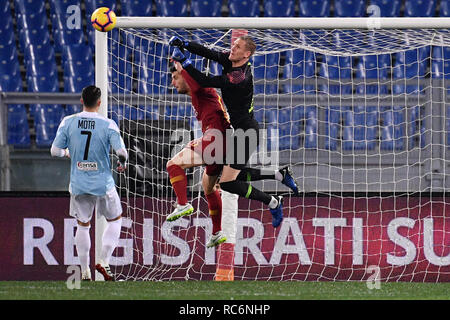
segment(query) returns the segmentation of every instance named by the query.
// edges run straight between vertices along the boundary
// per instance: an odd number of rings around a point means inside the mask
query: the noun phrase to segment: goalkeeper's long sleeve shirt
[[[189,74],[201,87],[221,88],[222,97],[229,113],[232,126],[236,129],[238,128],[247,129],[247,124],[252,123],[254,118],[253,113],[253,77],[250,63],[248,62],[241,66],[237,67],[232,67],[232,63],[228,58],[230,52],[221,52],[209,49],[201,45],[194,42],[190,42],[186,49],[192,53],[220,63],[223,67],[222,75],[218,76],[207,76],[189,64],[185,69]]]

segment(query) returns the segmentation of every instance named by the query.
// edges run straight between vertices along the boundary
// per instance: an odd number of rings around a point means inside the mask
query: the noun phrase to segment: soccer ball
[[[100,7],[93,12],[91,16],[91,22],[93,27],[97,30],[103,32],[107,32],[113,29],[116,23],[117,19],[116,14],[110,9],[106,7]]]

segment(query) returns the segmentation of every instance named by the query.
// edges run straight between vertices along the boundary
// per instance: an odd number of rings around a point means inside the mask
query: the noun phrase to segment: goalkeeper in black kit
[[[230,117],[231,124],[235,131],[233,136],[234,158],[231,162],[228,158],[223,170],[219,183],[222,190],[247,198],[260,201],[268,205],[272,216],[272,225],[277,228],[283,219],[282,206],[282,196],[272,196],[253,187],[248,181],[268,179],[275,179],[280,181],[298,194],[298,188],[291,171],[287,166],[278,170],[270,172],[266,169],[259,169],[246,167],[251,155],[257,149],[259,142],[259,123],[254,119],[253,110],[253,76],[249,60],[256,50],[256,46],[251,38],[247,36],[238,37],[234,42],[229,52],[221,52],[209,49],[195,42],[187,41],[175,36],[169,40],[169,45],[176,47],[171,58],[180,62],[182,66],[201,87],[221,88],[222,97]],[[191,60],[184,55],[184,48],[192,53],[220,63],[224,68],[221,76],[208,76],[193,67]],[[245,138],[245,145],[244,157],[236,161],[237,151],[236,138]],[[249,141],[244,137],[249,133],[254,136],[256,141]],[[240,128],[245,134],[239,137],[236,133]]]

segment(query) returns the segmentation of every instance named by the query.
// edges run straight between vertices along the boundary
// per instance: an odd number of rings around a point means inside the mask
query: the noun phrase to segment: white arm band
[[[64,149],[59,148],[53,145],[51,147],[51,155],[55,157],[64,157],[66,154],[66,150]]]

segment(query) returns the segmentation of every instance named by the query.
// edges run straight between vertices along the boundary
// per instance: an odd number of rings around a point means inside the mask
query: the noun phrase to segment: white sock
[[[282,181],[283,180],[283,176],[279,170],[278,169],[275,173],[275,179],[279,181]]]
[[[278,201],[273,195],[269,204],[269,208],[274,209],[278,206]]]
[[[75,243],[80,263],[82,273],[86,272],[89,268],[89,256],[91,244],[90,233],[89,235],[90,226],[85,226],[77,225],[77,228],[75,236]]]
[[[119,219],[114,221],[107,222],[107,226],[103,234],[102,239],[102,248],[100,256],[101,261],[109,266],[109,261],[112,254],[118,243],[120,235],[122,223],[122,218]]]

